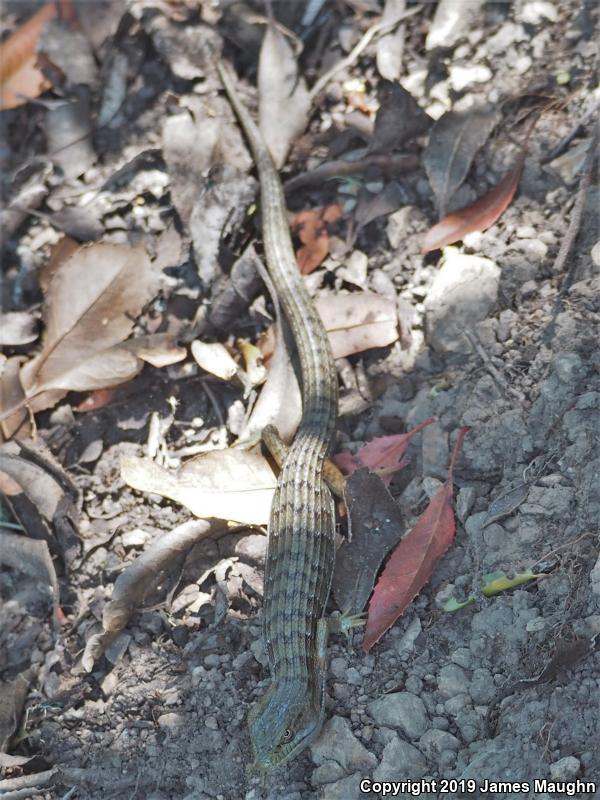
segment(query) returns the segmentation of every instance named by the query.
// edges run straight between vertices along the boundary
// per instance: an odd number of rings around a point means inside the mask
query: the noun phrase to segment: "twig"
[[[510,394],[521,402],[525,399],[523,394],[510,385],[506,379],[499,371],[492,362],[489,356],[473,332],[469,330],[464,330],[463,333],[473,348],[481,358],[486,368],[503,393]]]
[[[391,32],[403,21],[421,11],[423,7],[419,5],[407,11],[393,20],[384,22],[380,21],[372,25],[365,33],[350,53],[339,61],[334,66],[318,79],[309,92],[311,104],[333,77],[338,72],[352,65],[371,42],[374,38]]]
[[[600,100],[598,100],[581,118],[573,128],[569,132],[566,136],[561,139],[541,161],[542,164],[550,162],[563,153],[574,138],[580,134],[585,125],[589,123],[600,109]]]
[[[597,150],[600,133],[600,120],[598,120],[593,130],[589,146],[583,166],[578,193],[572,208],[569,225],[556,258],[552,267],[553,274],[558,274],[563,271],[572,248],[577,238],[581,225],[587,195],[592,179],[593,168],[597,157]],[[572,259],[564,279],[554,306],[551,319],[544,333],[544,340],[547,345],[553,337],[556,320],[562,306],[562,302],[573,280],[576,268],[576,260]]]

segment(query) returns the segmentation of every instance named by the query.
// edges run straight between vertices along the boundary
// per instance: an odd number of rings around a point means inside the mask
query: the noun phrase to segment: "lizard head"
[[[319,733],[323,719],[323,710],[320,692],[318,698],[304,686],[300,686],[290,682],[277,682],[271,686],[265,695],[250,712],[248,720],[254,755],[254,770],[265,774],[282,765],[307,747]]]

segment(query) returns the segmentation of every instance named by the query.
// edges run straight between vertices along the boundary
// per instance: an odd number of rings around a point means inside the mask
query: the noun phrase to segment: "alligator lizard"
[[[257,770],[268,772],[296,755],[316,737],[322,725],[324,714],[326,622],[324,616],[334,565],[334,510],[332,497],[323,480],[323,464],[331,442],[337,415],[337,378],[332,354],[326,332],[298,271],[286,217],[284,196],[279,176],[259,130],[239,98],[226,68],[219,64],[218,70],[229,99],[250,145],[259,176],[264,247],[268,271],[295,342],[301,366],[303,410],[300,426],[283,464],[271,509],[264,593],[264,637],[271,673],[271,683],[267,691],[249,713],[249,725]]]

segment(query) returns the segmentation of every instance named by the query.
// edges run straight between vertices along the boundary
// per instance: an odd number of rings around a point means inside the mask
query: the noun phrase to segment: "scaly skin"
[[[324,714],[325,651],[326,627],[324,616],[334,565],[334,510],[332,497],[323,480],[323,463],[329,449],[337,418],[337,380],[333,358],[326,332],[298,271],[286,218],[284,196],[278,173],[257,127],[239,99],[226,67],[218,65],[220,77],[250,145],[257,168],[261,190],[262,231],[268,271],[294,338],[300,361],[302,378],[303,415],[298,431],[284,462],[271,509],[264,600],[264,635],[272,681],[266,693],[250,712],[249,725],[257,769],[266,773],[298,754],[316,737],[322,725]]]

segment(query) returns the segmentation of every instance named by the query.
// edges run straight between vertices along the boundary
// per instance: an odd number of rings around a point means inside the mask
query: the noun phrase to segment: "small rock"
[[[394,735],[394,738],[385,745],[381,762],[373,774],[374,779],[380,781],[391,781],[407,779],[419,780],[427,771],[427,765],[423,754],[414,746]]]
[[[253,654],[249,651],[246,650],[239,653],[234,659],[232,663],[233,667],[237,672],[241,670],[253,660]]]
[[[425,311],[426,337],[429,344],[439,352],[471,353],[472,346],[463,334],[466,327],[471,329],[479,322],[486,319],[497,298],[500,274],[498,266],[489,259],[477,256],[465,255],[451,249],[440,270],[436,275],[425,300]]]
[[[519,20],[530,25],[536,25],[541,24],[545,18],[551,22],[556,22],[558,18],[558,14],[556,6],[547,0],[533,0],[523,4],[520,11]]]
[[[344,658],[336,657],[331,659],[330,665],[330,669],[333,674],[336,678],[343,679],[346,673],[347,666],[347,662]]]
[[[357,771],[356,773],[331,784],[326,785],[322,790],[319,796],[321,800],[364,800],[364,793],[360,790],[361,782],[364,778],[364,774]]]
[[[496,337],[499,342],[504,342],[510,339],[512,334],[512,327],[518,319],[518,315],[510,309],[506,309],[499,314],[498,321],[498,326],[496,332]]]
[[[257,662],[266,667],[268,663],[268,658],[264,648],[264,646],[262,638],[258,638],[251,643],[250,648],[253,655]]]
[[[521,286],[520,293],[522,299],[526,299],[532,296],[536,293],[538,287],[536,282],[532,280],[528,280]]]
[[[221,663],[219,655],[215,653],[207,655],[204,659],[204,666],[208,668],[219,668]]]
[[[341,765],[347,773],[357,770],[366,771],[371,769],[377,762],[376,757],[366,749],[362,743],[356,738],[352,731],[348,720],[339,716],[334,716],[326,722],[320,735],[310,748],[313,760],[318,766],[328,761],[334,761]]]
[[[450,67],[449,74],[449,81],[451,86],[456,92],[460,92],[468,86],[474,83],[484,83],[488,81],[492,78],[492,73],[488,66],[479,64],[466,67],[458,65]]]
[[[433,761],[438,761],[442,752],[447,751],[456,752],[461,748],[461,744],[458,738],[446,731],[435,729],[431,729],[424,733],[419,742],[420,748],[427,758]]]
[[[553,781],[569,781],[576,777],[580,771],[580,763],[578,759],[572,756],[567,756],[550,765],[550,774]]]
[[[414,648],[415,641],[422,631],[421,623],[419,618],[415,617],[410,623],[406,631],[400,639],[395,643],[395,648],[398,655],[406,657],[411,653]]]
[[[459,520],[464,523],[472,510],[476,497],[476,492],[474,487],[470,486],[465,486],[459,490],[456,502],[456,513]]]
[[[121,540],[124,547],[143,547],[147,542],[150,537],[149,533],[139,528],[124,532],[121,536]]]
[[[362,677],[356,668],[351,667],[346,670],[346,679],[349,684],[357,686],[363,683]]]
[[[314,769],[311,777],[313,785],[320,785],[333,783],[333,782],[345,777],[345,771],[341,765],[334,761],[327,761]]]
[[[204,720],[204,725],[211,730],[218,730],[219,727],[217,719],[213,716],[207,716]]]
[[[185,722],[186,718],[186,715],[182,713],[170,712],[160,715],[157,720],[157,723],[160,728],[171,733],[174,733],[180,729]]]
[[[444,704],[445,711],[452,716],[456,716],[468,706],[470,706],[472,701],[469,695],[465,694],[458,694],[447,700]]]
[[[469,681],[467,674],[464,669],[456,664],[451,663],[444,666],[440,671],[438,679],[438,690],[443,697],[447,699],[457,694],[468,693]]]
[[[466,669],[470,668],[472,659],[471,651],[465,647],[461,647],[453,651],[451,655],[451,661],[456,664]]]
[[[399,729],[410,739],[417,739],[424,733],[428,726],[428,718],[424,703],[420,698],[408,692],[399,692],[389,694],[372,702],[368,706],[369,712],[377,724]]]
[[[486,668],[476,668],[473,673],[470,685],[469,693],[472,699],[475,704],[484,705],[491,701],[495,694],[496,690],[492,674]]]

